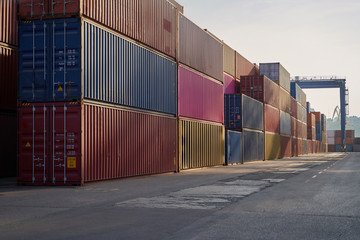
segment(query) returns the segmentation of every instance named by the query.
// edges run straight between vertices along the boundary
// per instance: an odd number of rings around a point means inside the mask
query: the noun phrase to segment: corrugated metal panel
[[[247,129],[243,129],[243,150],[244,158],[243,156],[244,162],[245,162],[261,160],[264,160],[264,140],[265,142],[264,136],[264,132],[251,130]]]
[[[247,59],[237,52],[236,53],[236,78],[239,79],[240,79],[241,76],[258,75],[259,73],[257,66],[249,61]]]
[[[295,119],[297,118],[291,117],[291,135],[292,137],[296,137],[297,139],[298,135],[298,121]]]
[[[291,105],[290,114],[291,116],[296,118],[297,116],[297,108],[298,104],[296,100],[297,99],[295,99],[292,97],[290,97],[291,101]]]
[[[260,63],[260,74],[266,76],[281,86],[288,92],[290,93],[290,73],[279,63]]]
[[[235,78],[236,74],[235,68],[235,64],[236,58],[235,59],[236,53],[235,55],[235,50],[228,46],[229,45],[223,44],[224,57],[224,72],[228,73],[230,75]]]
[[[279,109],[287,113],[290,113],[291,109],[291,98],[290,94],[286,90],[281,87],[279,89]]]
[[[303,139],[299,138],[298,139],[297,143],[298,141],[298,154],[299,156],[304,154],[303,151]]]
[[[179,61],[184,64],[201,72],[218,80],[222,82],[223,80],[223,47],[222,43],[217,40],[209,34],[196,25],[180,13],[179,18]]]
[[[246,128],[260,130],[264,130],[264,110],[263,103],[260,102],[245,95],[242,95],[242,101],[243,105],[242,110],[242,114],[243,128]]]
[[[243,120],[242,111],[243,106],[242,95],[236,94],[225,94],[224,97],[224,124],[226,128],[227,129],[238,130],[242,130],[243,125],[242,124]]]
[[[223,165],[225,162],[225,131],[224,126],[220,125],[186,119],[179,119],[179,169],[183,170],[187,169],[205,167],[219,165]]]
[[[261,76],[251,75],[253,76],[242,76],[240,79],[240,89],[241,93],[251,97],[259,101],[264,103],[269,104],[277,108],[279,108],[279,86],[263,75]]]
[[[20,34],[22,43],[20,47],[19,78],[19,100],[31,102],[60,101],[71,101],[83,98],[119,104],[127,106],[172,114],[177,114],[177,68],[176,63],[168,59],[112,33],[84,20],[82,27],[80,19],[60,19],[56,20],[36,21],[29,23],[21,23]]]
[[[302,115],[303,115],[302,109],[302,105],[299,103],[298,102],[297,111],[297,119],[301,121],[302,121],[303,117]]]
[[[308,126],[307,127],[307,139],[310,140],[315,140],[316,136],[316,131],[314,127]]]
[[[177,20],[176,7],[172,4],[165,0],[149,0],[145,1],[139,0],[104,1],[84,0],[76,0],[72,1],[60,0],[53,4],[48,1],[38,0],[20,0],[19,5],[19,14],[21,19],[35,19],[58,18],[80,16],[84,16],[112,29],[118,32],[128,36],[164,53],[174,58],[176,53],[176,24]]]
[[[287,113],[280,110],[280,134],[290,136],[291,134],[291,118],[290,114]]]
[[[315,153],[315,151],[314,146],[315,148],[314,144],[315,146],[315,141],[309,140],[307,142],[307,149],[308,147],[307,152],[309,154]]]
[[[302,140],[303,146],[303,154],[308,154],[307,150],[308,150],[307,142],[308,143],[307,141],[309,140],[304,139]]]
[[[307,112],[305,107],[301,106],[302,114],[302,122],[306,124],[307,122]]]
[[[16,111],[17,95],[17,50],[10,48],[0,46],[0,109],[2,110],[6,109],[7,110],[11,110]]]
[[[295,137],[292,137],[291,142],[292,150],[291,148],[292,154],[293,157],[299,156],[298,141],[299,140]]]
[[[226,154],[225,152],[226,160],[226,165],[243,163],[243,149],[242,132],[241,132],[226,130],[226,144],[225,148]]]
[[[315,127],[315,115],[312,113],[307,113],[307,126]]]
[[[313,112],[311,113],[315,115],[315,121],[317,122],[321,122],[321,112]]]
[[[281,135],[280,138],[280,158],[287,158],[292,156],[292,138],[289,136],[285,136]]]
[[[189,118],[209,121],[213,122],[224,123],[224,99],[223,86],[220,82],[215,81],[210,78],[195,71],[179,66],[178,69],[178,115],[181,117],[185,117]]]
[[[15,46],[17,46],[17,40],[18,42],[17,35],[17,1],[15,0],[3,0],[1,1],[0,2],[0,42],[8,44]]]
[[[278,133],[279,135],[280,131],[280,110],[267,104],[264,104],[264,125],[265,131],[269,132]]]
[[[173,171],[177,169],[176,155],[177,141],[176,137],[177,127],[177,122],[176,118],[131,111],[112,106],[103,106],[86,103],[81,105],[77,103],[37,103],[19,108],[19,183],[33,185],[79,185],[87,182],[117,178]]]
[[[280,158],[280,135],[278,134],[271,133],[265,132],[265,160],[269,160],[276,159]]]
[[[17,155],[17,116],[16,112],[12,111],[0,111],[0,125],[2,138],[1,136],[0,141],[1,163],[0,174],[0,178],[5,177],[16,177]]]
[[[293,82],[291,82],[291,90],[290,92],[292,97],[296,99],[296,101],[300,103],[301,105],[302,101],[302,95],[303,91],[297,83]]]
[[[184,7],[177,2],[178,1],[172,0],[167,0],[174,5],[183,15],[184,13]]]
[[[306,108],[306,100],[307,102],[306,98],[307,100],[305,92],[303,90],[301,94],[302,95],[301,99],[301,103],[304,108]]]
[[[320,140],[322,140],[321,137],[321,132],[322,132],[321,128],[321,124],[320,122],[316,122],[315,124],[315,128],[316,140],[322,141]]]
[[[231,76],[225,73],[224,74],[224,93],[227,94],[234,94],[238,92],[238,87],[239,89],[240,82]]]

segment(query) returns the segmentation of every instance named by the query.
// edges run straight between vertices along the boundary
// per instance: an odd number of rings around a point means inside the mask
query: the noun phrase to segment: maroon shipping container
[[[234,79],[233,77],[225,73],[224,74],[224,93],[227,94],[236,94],[238,92],[237,90],[239,87],[240,82],[239,81]]]
[[[310,140],[315,140],[316,138],[316,128],[311,126],[307,126],[307,139]]]
[[[0,111],[0,131],[2,136],[0,139],[0,151],[1,155],[0,160],[1,167],[0,168],[0,178],[5,177],[16,177],[16,173],[17,151],[17,139],[16,134],[17,126],[17,118],[16,111]]]
[[[17,1],[15,0],[1,0],[0,3],[0,42],[15,46],[17,46]]]
[[[298,102],[294,98],[290,96],[291,103],[290,114],[290,115],[295,118],[297,117],[297,113],[298,109],[297,111]]]
[[[280,138],[280,158],[284,158],[291,157],[292,155],[292,141],[291,143],[292,138],[289,136],[285,136],[281,135]]]
[[[291,104],[291,97],[290,93],[286,91],[286,90],[281,87],[279,87],[279,109],[289,114],[290,114]]]
[[[264,121],[265,131],[267,132],[278,133],[279,135],[280,131],[280,110],[270,105],[266,104],[264,104]]]
[[[252,63],[245,58],[240,54],[237,51],[236,54],[236,66],[235,64],[236,70],[236,78],[240,79],[241,76],[258,75],[259,75],[259,70],[258,66]]]
[[[221,83],[195,71],[181,66],[178,66],[178,116],[183,117],[220,123],[224,123],[224,93],[223,86]]]
[[[296,137],[297,139],[298,135],[298,122],[296,118],[292,117],[291,118],[291,135],[292,137]]]
[[[88,103],[45,103],[30,104],[18,108],[19,119],[18,123],[19,169],[18,184],[37,185],[80,185],[88,182],[125,177],[175,171],[177,170],[177,118],[123,109],[113,106],[105,106]]]
[[[240,92],[257,100],[266,104],[269,104],[275,107],[275,108],[279,108],[279,86],[271,80],[265,76],[264,75],[258,76],[260,75],[253,75],[249,76],[242,76],[240,79]]]
[[[315,115],[315,121],[317,122],[321,122],[321,112],[310,112]]]
[[[315,146],[315,141],[311,140],[307,140],[307,153],[310,154],[314,153],[315,148],[314,144]]]
[[[347,138],[355,138],[355,131],[353,130],[347,130],[345,131],[346,137]],[[341,137],[341,130],[336,130],[335,133],[335,137]]]
[[[314,127],[316,126],[315,121],[315,114],[311,113],[307,113],[307,126]]]
[[[336,145],[328,144],[328,152],[336,152]]]
[[[299,156],[298,141],[299,140],[295,137],[292,137],[291,139],[292,153],[292,157],[294,157]]]
[[[175,58],[176,52],[177,11],[174,5],[165,0],[126,0],[106,1],[84,0],[75,0],[71,1],[61,0],[56,1],[32,0],[19,0],[19,15],[21,19],[33,19],[60,18],[78,16],[84,16],[112,29],[141,42],[170,56]]]
[[[17,93],[17,50],[11,48],[0,46],[0,110],[11,110],[16,111]]]

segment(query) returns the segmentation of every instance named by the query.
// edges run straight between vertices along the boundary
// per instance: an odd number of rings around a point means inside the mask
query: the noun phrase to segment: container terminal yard
[[[254,63],[210,31],[199,26],[183,13],[185,8],[173,0],[117,0],[113,1],[77,0],[73,1],[33,0],[0,0],[0,124],[2,136],[0,146],[1,158],[0,181],[0,232],[3,239],[221,239],[357,239],[360,234],[360,196],[357,192],[360,175],[360,141],[354,130],[346,129],[349,100],[345,77],[311,77],[292,76],[282,61]],[[314,89],[335,88],[340,89],[340,107],[341,129],[328,131],[326,114],[312,108],[304,89]]]

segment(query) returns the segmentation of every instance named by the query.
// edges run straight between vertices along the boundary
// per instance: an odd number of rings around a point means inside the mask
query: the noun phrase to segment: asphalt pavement
[[[86,185],[82,187],[37,187],[15,186],[15,179],[0,179],[0,239],[360,239],[360,153],[330,153],[311,155],[273,161],[255,162],[239,165],[198,169],[166,174],[131,178]]]

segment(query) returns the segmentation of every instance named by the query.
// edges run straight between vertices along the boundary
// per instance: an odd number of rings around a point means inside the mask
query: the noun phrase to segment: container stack
[[[16,124],[17,120],[16,107],[17,81],[17,56],[18,52],[17,33],[17,20],[16,16],[17,12],[17,2],[14,0],[2,0],[0,3],[0,126],[2,137],[0,141],[1,162],[0,173],[0,177],[16,177],[16,157],[17,153],[16,134],[17,129]]]
[[[315,114],[311,113],[307,113],[307,140],[308,138],[307,144],[308,150],[308,154],[315,153],[316,141],[315,143],[316,136],[315,119]]]
[[[24,0],[19,1],[20,28],[18,109],[19,119],[18,131],[19,141],[19,184],[40,185],[79,185],[88,182],[131,176],[177,171],[177,76],[176,51],[177,7],[165,0],[158,0],[155,5],[150,1],[107,1],[94,5],[90,0],[66,2],[63,4],[41,5]]]
[[[328,148],[328,152],[336,152],[335,135],[336,130],[327,130],[327,136]],[[341,143],[341,140],[340,141]]]
[[[322,114],[321,115],[321,130],[322,128],[321,137],[321,141],[319,143],[320,147],[317,149],[319,153],[320,152],[327,152],[327,132],[326,119],[327,121],[326,115]]]
[[[291,97],[290,92],[291,88],[290,83],[290,75],[288,71],[279,63],[260,63],[260,73],[266,76],[273,81],[279,85],[279,99],[280,121],[280,158],[288,157],[292,157],[292,147],[291,124]]]
[[[343,150],[341,145],[341,130],[328,130],[327,133],[328,151],[331,152],[340,152]],[[345,133],[345,139],[346,151],[348,152],[352,152],[354,151],[354,147],[357,143],[358,144],[356,139],[355,136],[355,131],[353,130],[346,130]]]
[[[360,138],[354,138],[353,151],[354,152],[360,152]]]
[[[178,97],[179,135],[179,170],[220,165],[225,164],[225,142],[224,115],[224,75],[223,58],[225,54],[223,48],[223,43],[210,33],[200,28],[183,15],[179,13],[179,34]],[[229,65],[227,72],[230,72],[229,78],[233,78],[234,72]],[[232,51],[228,50],[230,56]]]

